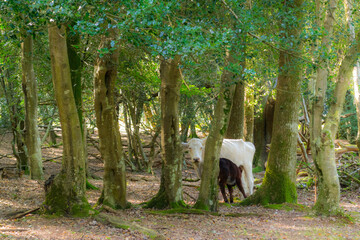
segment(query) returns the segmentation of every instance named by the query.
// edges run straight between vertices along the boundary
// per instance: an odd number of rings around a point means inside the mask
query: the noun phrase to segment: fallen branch
[[[29,229],[15,228],[11,228],[1,229],[0,227],[0,232],[4,232],[15,231],[29,231]]]
[[[360,185],[360,180],[356,178],[350,174],[344,171],[342,171],[343,174],[349,177],[353,180],[358,184]]]
[[[191,182],[196,182],[200,181],[200,178],[196,179],[189,179],[185,178],[183,179],[182,180],[182,181]]]
[[[17,219],[22,217],[28,214],[38,211],[40,208],[41,207],[36,207],[38,208],[33,209],[20,213],[17,214],[13,216],[12,215],[11,219]],[[9,215],[11,216],[11,214]]]

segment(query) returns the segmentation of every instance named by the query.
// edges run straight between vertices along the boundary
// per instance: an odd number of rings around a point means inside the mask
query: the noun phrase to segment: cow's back
[[[255,146],[250,142],[246,142],[241,139],[224,139],[223,142],[220,154],[220,157],[229,159],[238,166],[243,165],[246,161],[249,165],[249,161],[252,165],[253,158],[255,151]]]

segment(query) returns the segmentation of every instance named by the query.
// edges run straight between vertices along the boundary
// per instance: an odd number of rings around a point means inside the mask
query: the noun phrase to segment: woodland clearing
[[[38,181],[30,180],[28,176],[4,178],[0,180],[0,239],[150,239],[151,235],[145,234],[143,229],[151,229],[156,232],[158,239],[360,239],[360,197],[359,190],[342,192],[341,205],[345,213],[344,217],[324,217],[312,215],[311,208],[314,203],[314,188],[304,189],[298,189],[298,205],[271,205],[267,207],[257,206],[242,207],[236,204],[241,200],[237,199],[234,205],[224,204],[221,195],[219,195],[220,203],[219,213],[215,214],[206,213],[198,214],[190,211],[182,213],[174,213],[163,211],[155,211],[141,208],[140,204],[151,199],[158,191],[160,180],[160,162],[158,158],[154,165],[154,174],[127,171],[127,189],[128,201],[133,205],[130,209],[106,212],[108,216],[113,216],[137,227],[137,230],[128,226],[115,227],[111,224],[102,222],[97,218],[92,217],[84,218],[58,217],[34,213],[18,218],[14,218],[15,213],[23,212],[40,207],[44,199],[44,181]],[[44,162],[45,178],[60,171],[62,150],[61,146],[57,148],[46,147],[42,150]],[[1,135],[0,156],[0,166],[14,166],[16,161],[11,154],[11,134]],[[191,206],[196,202],[200,182],[189,182],[183,181],[184,201]],[[89,146],[89,164],[90,172],[101,178],[103,171],[103,164],[100,159],[93,156],[100,156],[95,148]],[[90,204],[94,206],[101,194],[102,180],[97,178],[88,180],[100,190],[87,190],[87,197]],[[183,173],[183,177],[189,179],[195,179],[196,175],[189,163]],[[234,196],[240,198],[240,192],[236,188]],[[259,178],[262,174],[254,174]]]

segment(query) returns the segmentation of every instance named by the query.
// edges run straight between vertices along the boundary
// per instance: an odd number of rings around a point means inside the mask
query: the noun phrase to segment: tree
[[[279,60],[279,67],[278,84],[276,90],[276,100],[274,116],[274,123],[282,127],[273,128],[271,147],[268,160],[268,164],[263,182],[260,188],[250,197],[245,200],[243,204],[255,204],[259,203],[264,205],[270,203],[282,203],[286,202],[295,203],[297,200],[295,181],[296,153],[298,126],[298,113],[300,101],[300,85],[301,81],[300,74],[299,59],[296,55],[301,50],[301,41],[299,37],[302,26],[302,10],[303,0],[293,0],[295,1],[285,2],[281,5],[278,5],[279,9],[281,38],[282,36]],[[289,16],[296,21],[287,21]]]
[[[34,72],[33,63],[33,40],[31,35],[26,35],[23,37],[23,41],[21,45],[22,49],[22,86],[24,94],[25,104],[25,139],[27,152],[29,163],[30,175],[31,179],[36,179],[40,180],[43,179],[42,157],[41,150],[41,142],[39,133],[38,128],[38,116],[37,112],[38,104],[38,100],[37,85]],[[24,34],[26,34],[24,30]]]
[[[180,144],[179,127],[179,114],[178,107],[180,96],[180,88],[181,82],[179,64],[182,57],[178,55],[171,59],[162,59],[160,67],[161,89],[161,135],[162,159],[163,163],[162,168],[161,183],[159,191],[155,197],[151,201],[147,203],[147,207],[152,207],[163,208],[169,206],[172,208],[184,207],[182,192],[182,149]]]
[[[125,164],[118,121],[117,120],[115,105],[115,84],[117,76],[117,70],[119,59],[118,30],[114,29],[108,29],[108,36],[103,35],[99,47],[99,54],[97,57],[94,71],[95,93],[95,101],[94,105],[96,113],[96,120],[99,134],[100,144],[100,151],[104,164],[105,171],[104,176],[104,185],[101,198],[98,201],[113,208],[127,208],[126,193],[126,183]]]
[[[66,35],[66,30],[64,25],[50,25],[48,29],[53,81],[56,100],[59,109],[60,121],[62,129],[63,149],[62,167],[60,172],[55,178],[46,194],[45,204],[48,212],[52,213],[56,212],[70,215],[81,216],[89,214],[90,207],[85,196],[86,184],[86,179],[85,156],[83,145],[83,139],[72,88],[69,61],[67,52]]]
[[[352,71],[360,52],[360,32],[358,32],[355,39],[351,39],[351,44],[347,47],[345,56],[341,62],[335,82],[335,88],[333,94],[333,98],[328,107],[328,111],[325,123],[321,128],[322,120],[322,113],[324,106],[324,98],[326,90],[327,80],[327,59],[322,59],[324,65],[320,65],[316,79],[315,98],[312,123],[312,151],[317,175],[318,187],[317,199],[314,208],[318,213],[328,215],[339,214],[340,210],[339,201],[340,203],[340,188],[335,158],[335,151],[334,142],[338,129],[341,111],[343,107],[346,92],[350,83]],[[322,46],[329,46],[332,40],[331,37],[332,26],[334,21],[333,16],[337,1],[330,0],[328,6],[327,15],[324,22],[324,27],[327,31],[322,40]]]
[[[235,84],[232,84],[233,73],[225,68],[222,73],[220,90],[214,113],[214,117],[211,124],[210,132],[207,138],[205,148],[203,171],[201,178],[200,192],[195,207],[201,209],[208,210],[216,212],[218,209],[218,185],[219,163],[219,159],[220,151],[224,137],[228,124],[235,88]],[[226,56],[226,66],[230,68],[233,60],[227,51]]]

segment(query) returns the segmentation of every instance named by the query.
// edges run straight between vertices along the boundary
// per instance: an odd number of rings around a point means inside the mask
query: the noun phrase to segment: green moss
[[[163,215],[180,214],[195,214],[200,215],[209,214],[209,212],[197,209],[193,209],[177,208],[179,209],[175,209],[159,210],[153,210],[145,211],[146,213],[156,215]]]
[[[198,200],[194,206],[194,208],[201,210],[208,211],[210,211],[209,206],[205,203],[201,201]]]
[[[292,203],[297,203],[297,196],[295,183],[290,180],[286,174],[282,174],[274,173],[267,171],[263,183],[257,191],[252,195],[240,203],[242,205],[250,205],[257,204],[266,205],[271,204]]]
[[[187,206],[184,201],[180,201],[176,202],[170,203],[170,207],[173,209],[179,209],[186,208]]]
[[[170,206],[169,205],[165,192],[166,191],[161,191],[159,190],[158,194],[156,196],[146,203],[145,202],[144,208],[151,208],[160,209],[164,209]]]
[[[287,203],[283,203],[285,204],[268,204],[264,206],[266,208],[282,210],[289,211],[296,211],[305,212],[309,212],[310,209],[307,207],[303,205],[299,204]]]
[[[74,191],[68,195],[64,194],[69,191],[63,188],[63,182],[66,177],[64,174],[59,174],[54,180],[53,184],[52,184],[50,189],[46,196],[46,199],[44,203],[44,208],[45,213],[52,214],[58,216],[65,215],[69,215],[77,217],[83,217],[88,216],[92,209],[86,198],[84,196],[79,198],[78,194]]]
[[[99,188],[90,183],[86,178],[86,189],[99,190]]]

